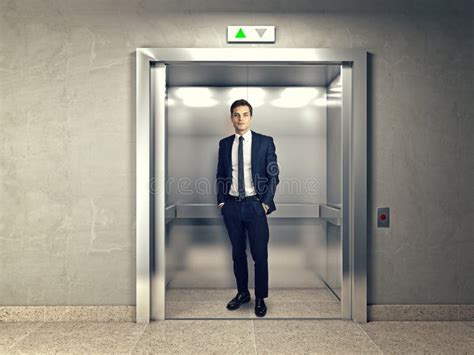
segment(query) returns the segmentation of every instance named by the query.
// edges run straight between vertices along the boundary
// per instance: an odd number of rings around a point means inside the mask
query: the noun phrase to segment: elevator
[[[207,318],[244,319],[253,318],[252,303],[236,312],[228,311],[224,306],[235,294],[236,286],[232,268],[231,246],[216,200],[215,179],[219,139],[234,134],[229,108],[232,102],[241,98],[248,100],[254,109],[250,130],[274,137],[281,178],[275,196],[276,210],[267,216],[270,230],[269,255],[269,290],[267,319],[275,318],[348,319],[364,322],[366,315],[366,71],[366,52],[361,50],[235,48],[207,49],[174,48],[154,49],[137,49],[137,283],[136,304],[137,322],[171,319]],[[247,247],[250,290],[253,298],[253,260]]]

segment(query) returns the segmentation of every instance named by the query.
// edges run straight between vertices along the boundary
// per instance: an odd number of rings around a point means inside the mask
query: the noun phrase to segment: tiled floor
[[[452,321],[448,322],[372,322],[361,324],[340,320],[273,320],[264,318],[244,320],[169,320],[147,324],[123,323],[55,322],[47,323],[0,323],[0,353],[119,353],[142,354],[146,353],[175,354],[232,354],[237,353],[256,354],[361,353],[388,353],[465,354],[474,353],[474,322]]]
[[[227,310],[225,306],[236,293],[236,289],[208,289],[191,288],[187,289],[171,289],[166,291],[166,319],[215,318],[235,319],[257,318],[254,312],[254,289],[250,287],[251,298],[250,302],[233,311]],[[285,318],[328,318],[341,319],[341,305],[337,298],[326,288],[300,289],[273,289],[269,290],[269,297],[265,299],[267,310],[266,319]]]

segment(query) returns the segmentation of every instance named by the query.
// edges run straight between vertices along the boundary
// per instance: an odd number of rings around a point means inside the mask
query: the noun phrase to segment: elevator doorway
[[[286,52],[287,60],[267,60],[268,55],[276,57],[275,51],[253,49],[250,58],[239,50],[156,49],[152,59],[143,49],[137,56],[137,321],[200,318],[254,318],[252,303],[232,313],[225,308],[227,301],[235,295],[235,282],[228,238],[216,200],[214,185],[218,140],[234,133],[230,120],[230,103],[240,98],[246,98],[254,108],[252,130],[272,136],[275,142],[281,175],[275,198],[277,210],[268,216],[270,231],[269,254],[269,296],[266,300],[268,312],[265,318],[333,318],[354,319],[354,300],[366,294],[354,295],[354,276],[354,260],[349,259],[364,240],[351,244],[353,237],[355,196],[350,184],[355,182],[351,163],[358,154],[354,155],[354,86],[354,61],[291,61],[292,48]],[[249,288],[253,294],[253,260],[248,252]],[[149,122],[144,122],[143,106],[148,103]],[[148,129],[148,155],[140,155],[146,143]],[[358,267],[358,286],[365,281]],[[233,60],[216,60],[228,53]],[[148,84],[148,96],[143,90],[143,80]],[[148,192],[141,184],[148,178]],[[246,59],[238,60],[237,52]],[[149,73],[142,68],[148,64]],[[365,164],[365,154],[360,164]]]

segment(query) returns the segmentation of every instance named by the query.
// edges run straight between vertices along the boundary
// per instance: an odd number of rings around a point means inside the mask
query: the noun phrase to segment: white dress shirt
[[[242,135],[244,137],[243,144],[243,152],[244,174],[245,196],[255,195],[256,193],[252,178],[251,161],[251,152],[252,134],[250,128],[246,133]],[[235,136],[232,147],[232,183],[230,189],[229,194],[234,196],[238,196],[238,155],[239,139],[241,135],[236,133]],[[223,204],[222,202],[219,206]]]

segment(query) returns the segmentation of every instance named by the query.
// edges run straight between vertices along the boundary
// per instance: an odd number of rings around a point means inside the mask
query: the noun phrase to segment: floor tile
[[[226,308],[227,302],[186,302],[184,301],[176,302],[171,301],[166,303],[165,315],[166,319],[187,318],[212,318],[250,318],[250,303],[241,305],[239,309],[233,310],[231,311]]]
[[[359,325],[363,329],[383,352],[398,353],[411,353],[415,352],[434,353],[465,354],[474,352],[474,328],[467,327],[463,322],[455,321],[446,321],[442,322],[434,321],[375,321]]]
[[[99,353],[120,352],[131,352],[147,325],[128,322],[101,323],[87,322],[46,322],[34,332],[26,337],[10,350],[11,353],[72,352],[84,353],[89,352]]]
[[[34,332],[43,325],[43,322],[0,322],[0,353],[4,353],[13,347],[23,339],[29,335]]]
[[[341,319],[341,304],[334,302],[272,302],[274,301],[265,299],[265,303],[267,307],[267,313],[265,316],[266,319],[273,318],[328,318]],[[255,315],[253,310],[255,304],[251,304],[252,310],[251,317],[256,318],[260,318]]]
[[[253,332],[252,321],[242,320],[168,320],[150,323],[135,347],[133,353],[139,353],[152,352],[164,354],[255,354],[255,346]]]
[[[374,343],[360,327],[355,323],[351,321],[339,320],[265,320],[259,321],[255,320],[254,325],[257,354],[282,354],[333,353],[339,352],[354,353],[380,353],[380,351]]]

